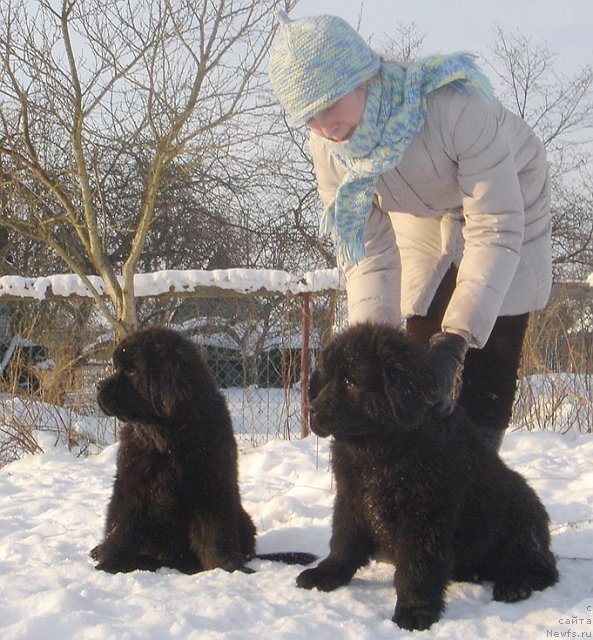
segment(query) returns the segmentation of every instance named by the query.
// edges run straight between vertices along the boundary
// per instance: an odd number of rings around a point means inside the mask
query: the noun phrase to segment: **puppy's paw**
[[[503,575],[494,581],[493,594],[494,600],[511,603],[520,601],[530,597],[533,591],[540,591],[554,585],[558,580],[559,576],[554,557],[550,554],[531,561],[529,573]]]
[[[123,573],[127,573],[132,571],[136,568],[134,566],[127,564],[120,563],[110,558],[106,558],[94,566],[96,570],[104,571],[111,574]]]
[[[327,592],[332,591],[348,583],[351,580],[339,574],[323,570],[318,567],[316,568],[308,569],[300,573],[296,581],[297,586],[301,588],[310,589],[316,588],[321,591]]]
[[[395,612],[392,619],[399,627],[409,631],[429,629],[433,623],[434,623],[440,618],[441,610],[441,606],[415,605],[408,605],[402,604],[398,601],[396,605]]]
[[[99,561],[101,557],[103,545],[99,544],[92,549],[90,550],[89,554],[92,559],[96,561]]]
[[[245,573],[254,573],[254,571],[245,565],[248,560],[242,553],[230,553],[223,555],[215,552],[212,549],[209,554],[204,554],[203,559],[203,568],[206,570],[221,569],[230,573],[237,571]]]
[[[251,568],[246,566],[242,566],[237,570],[248,575],[256,573],[256,571],[255,570]]]
[[[117,554],[112,553],[106,544],[100,544],[93,548],[89,554],[92,559],[96,561],[95,569],[98,570],[113,574],[129,572],[137,568],[138,568],[135,563]]]
[[[508,581],[499,581],[494,584],[493,591],[493,597],[495,601],[510,603],[517,602],[529,598],[532,593],[532,587],[527,580],[523,581],[519,580],[512,580]]]
[[[242,556],[241,559],[228,559],[222,562],[218,568],[220,568],[230,573],[237,571],[247,574],[251,574],[255,573],[255,570],[248,567],[244,564],[245,560]]]

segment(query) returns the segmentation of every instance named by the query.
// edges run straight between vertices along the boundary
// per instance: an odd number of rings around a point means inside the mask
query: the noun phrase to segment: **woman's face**
[[[351,136],[362,117],[364,111],[366,94],[366,82],[342,97],[325,109],[317,113],[307,121],[307,125],[310,130],[321,136],[331,140],[341,142],[346,140]]]

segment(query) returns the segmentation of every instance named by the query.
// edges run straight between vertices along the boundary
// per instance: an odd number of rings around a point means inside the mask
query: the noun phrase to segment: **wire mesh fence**
[[[306,309],[303,295],[268,293],[184,297],[142,301],[138,312],[145,325],[157,324],[178,330],[196,344],[227,400],[238,440],[246,446],[260,444],[272,438],[294,438],[300,436],[303,424],[302,405],[303,381],[303,313],[309,315],[307,368],[314,366],[316,353],[345,317],[343,292],[329,290],[307,298]],[[53,432],[70,445],[84,449],[113,442],[117,436],[117,420],[102,416],[96,401],[96,384],[111,372],[111,355],[114,345],[114,334],[86,307],[88,303],[74,300],[5,302],[10,306],[12,320],[5,340],[19,343],[3,370],[2,381],[5,401],[0,403],[0,463],[13,459],[19,449],[35,451],[33,434],[37,431]],[[19,397],[17,417],[10,397]],[[30,357],[33,345],[38,352],[35,358]]]

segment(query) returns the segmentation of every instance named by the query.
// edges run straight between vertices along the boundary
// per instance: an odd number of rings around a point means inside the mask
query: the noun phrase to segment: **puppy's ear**
[[[431,404],[430,400],[431,388],[429,382],[429,372],[422,361],[412,362],[403,362],[398,358],[393,358],[384,373],[384,389],[393,418],[399,427],[408,431],[418,428],[426,416]]]
[[[190,381],[189,363],[187,363],[187,355],[180,345],[169,344],[156,345],[154,357],[149,365],[151,369],[149,373],[149,391],[151,403],[156,414],[161,417],[171,417],[181,403],[191,398],[192,389]]]

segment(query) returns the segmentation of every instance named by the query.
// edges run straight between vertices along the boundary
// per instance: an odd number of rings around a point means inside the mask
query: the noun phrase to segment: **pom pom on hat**
[[[269,78],[275,94],[293,124],[301,124],[357,87],[377,73],[381,64],[381,59],[352,27],[339,17],[326,15],[291,20],[285,11],[279,9],[276,14],[281,25],[270,53]]]

